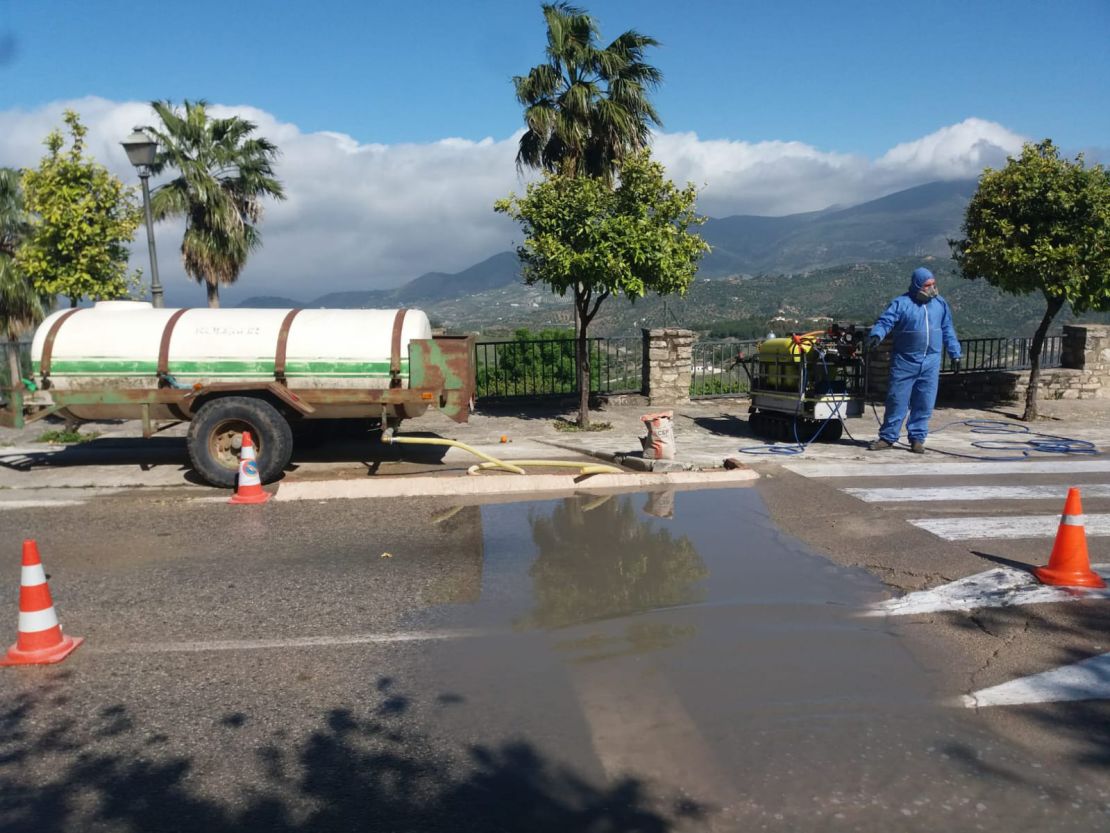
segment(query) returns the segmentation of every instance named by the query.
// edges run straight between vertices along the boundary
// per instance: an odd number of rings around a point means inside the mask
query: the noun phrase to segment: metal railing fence
[[[1032,337],[994,337],[960,339],[962,354],[960,366],[961,372],[994,370],[1009,371],[1029,369],[1031,365],[1029,354],[1033,341]],[[1040,364],[1041,368],[1059,368],[1062,362],[1063,335],[1047,335],[1041,350]],[[952,363],[946,352],[942,360],[941,372],[952,372]]]
[[[572,395],[578,392],[574,338],[475,342],[476,391],[478,399]],[[587,341],[590,361],[590,392],[596,394],[613,394],[639,392],[642,384],[642,339],[635,337],[622,338],[592,338]]]
[[[741,363],[755,355],[759,340],[730,340],[703,340],[695,342],[692,347],[692,360],[690,394],[691,398],[710,398],[734,396],[747,393],[750,387],[750,378]]]

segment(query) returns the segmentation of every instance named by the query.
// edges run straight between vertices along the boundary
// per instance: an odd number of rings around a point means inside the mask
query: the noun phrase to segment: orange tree
[[[1026,144],[1019,159],[1010,158],[1002,170],[986,169],[968,206],[961,239],[950,241],[953,255],[964,278],[980,278],[1006,292],[1019,295],[1040,292],[1046,300],[1046,311],[1034,335],[1029,355],[1032,367],[1023,420],[1036,419],[1041,350],[1050,323],[1067,302],[1077,316],[1085,312],[1110,310],[1110,173],[1100,165],[1087,166],[1081,155],[1073,161],[1061,158],[1058,149],[1047,139],[1037,144]]]
[[[561,296],[571,291],[578,316],[578,348],[579,426],[589,426],[590,357],[587,347],[587,329],[602,303],[612,295],[622,295],[633,301],[649,293],[685,293],[708,246],[691,228],[705,222],[695,211],[696,192],[692,183],[681,189],[665,178],[663,168],[645,150],[622,160],[617,169],[619,183],[614,187],[602,177],[548,172],[541,182],[530,184],[524,197],[511,196],[497,202],[494,209],[521,223],[526,240],[517,250],[526,284],[544,283]]]

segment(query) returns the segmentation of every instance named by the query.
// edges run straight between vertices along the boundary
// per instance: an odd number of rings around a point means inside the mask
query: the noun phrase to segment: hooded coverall
[[[897,442],[908,410],[907,433],[910,441],[924,442],[937,393],[942,345],[954,361],[961,359],[961,349],[947,302],[938,296],[923,303],[916,297],[927,279],[915,272],[908,292],[895,298],[873,326],[870,335],[882,340],[889,332],[894,334],[884,420],[878,436],[892,444]]]

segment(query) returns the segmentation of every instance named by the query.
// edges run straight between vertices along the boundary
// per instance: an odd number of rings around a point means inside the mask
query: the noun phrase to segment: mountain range
[[[906,256],[945,257],[949,254],[947,239],[959,233],[965,208],[977,185],[974,180],[930,183],[847,208],[839,208],[775,217],[740,215],[708,220],[698,231],[712,248],[699,267],[699,278],[741,277],[766,274],[794,274],[851,263],[885,261]],[[520,283],[519,263],[514,252],[502,252],[457,273],[429,272],[395,289],[333,292],[305,302],[282,297],[256,296],[241,302],[240,307],[366,308],[426,305],[463,298]]]

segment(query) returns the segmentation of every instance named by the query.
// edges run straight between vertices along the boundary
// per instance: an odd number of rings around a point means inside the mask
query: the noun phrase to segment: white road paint
[[[929,589],[912,593],[874,605],[865,615],[872,616],[924,614],[945,611],[966,611],[975,609],[1099,599],[1110,600],[1110,588],[1067,588],[1042,585],[1028,571],[1003,566]],[[1110,564],[1095,564],[1091,569],[1110,581]]]
[[[1110,459],[1098,459],[1092,460],[1051,458],[1040,461],[989,462],[985,461],[922,463],[817,463],[795,462],[783,463],[784,468],[807,477],[816,478],[845,477],[895,477],[940,475],[950,476],[1013,474],[1069,474],[1110,472]],[[894,454],[899,452],[893,451],[885,453]]]
[[[39,508],[46,508],[83,505],[87,502],[83,500],[39,499],[15,499],[13,500],[0,500],[0,511]]]
[[[965,502],[995,500],[1027,500],[1056,499],[1063,503],[1067,495],[1068,487],[1052,485],[1006,486],[986,486],[967,485],[950,487],[878,488],[845,488],[841,490],[867,503],[898,502]],[[1085,484],[1080,486],[1083,498],[1110,497],[1110,484]]]
[[[954,517],[948,518],[910,519],[910,523],[946,540],[1049,538],[1056,536],[1060,521],[1060,514],[1033,516]],[[1110,536],[1110,514],[1086,514],[1085,532],[1088,537]]]
[[[473,630],[444,630],[442,631],[382,633],[272,639],[197,641],[153,643],[138,643],[115,646],[102,646],[92,649],[102,653],[137,653],[141,654],[225,651],[243,651],[267,649],[280,649],[318,647],[448,640],[481,636],[485,632]]]
[[[962,705],[971,708],[1038,703],[1110,699],[1110,652],[1084,660],[1074,664],[1022,678],[974,692],[961,698]]]

